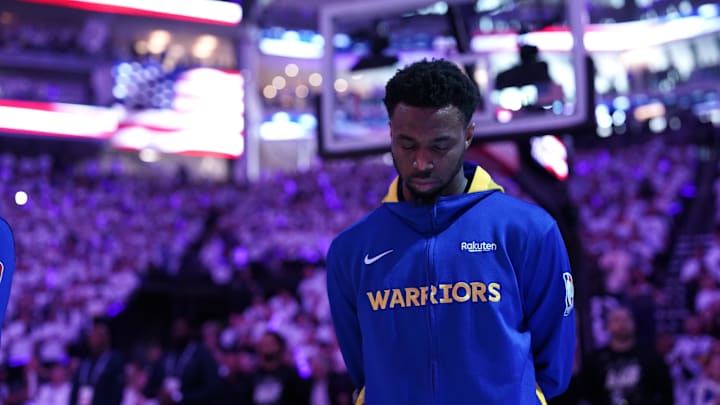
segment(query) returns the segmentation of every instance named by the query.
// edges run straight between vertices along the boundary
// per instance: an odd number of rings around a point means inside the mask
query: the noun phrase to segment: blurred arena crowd
[[[378,205],[394,173],[392,165],[379,159],[327,162],[301,174],[274,173],[253,184],[240,184],[128,172],[120,162],[87,161],[59,171],[50,156],[22,157],[0,154],[0,213],[13,227],[17,242],[18,263],[0,346],[0,404],[40,404],[94,403],[131,405],[176,403],[197,404],[352,404],[352,388],[335,340],[325,291],[324,254],[334,235]],[[667,280],[667,253],[673,243],[684,198],[696,192],[695,176],[700,157],[698,146],[659,135],[626,147],[598,146],[575,150],[568,188],[578,209],[579,233],[589,263],[590,307],[580,314],[591,322],[592,340],[582,355],[578,349],[576,373],[567,395],[550,403],[616,403],[613,398],[645,398],[639,403],[716,404],[720,397],[720,231],[702,236],[679,266],[677,280]],[[131,296],[155,273],[182,278],[190,256],[193,270],[204,274],[217,285],[241,284],[244,297],[224,317],[193,322],[177,315],[167,336],[120,350],[113,347],[112,319],[122,312]],[[663,328],[658,314],[675,304],[667,286],[680,283],[684,286],[682,328]],[[492,173],[508,192],[529,200],[509,175]],[[714,213],[706,218],[718,229],[720,217]],[[714,181],[716,197],[720,182]]]

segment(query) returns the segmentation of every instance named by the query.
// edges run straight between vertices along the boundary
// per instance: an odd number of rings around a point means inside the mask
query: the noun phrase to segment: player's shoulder
[[[515,224],[530,227],[536,226],[540,229],[545,230],[550,226],[555,223],[555,219],[543,208],[536,204],[502,192],[497,192],[492,194],[492,204],[498,216],[505,219],[509,225]]]
[[[12,234],[12,229],[7,221],[1,216],[0,217],[0,231],[5,232]]]
[[[381,205],[369,212],[336,235],[331,244],[330,250],[341,248],[345,246],[352,246],[359,240],[365,239],[378,231],[378,227],[380,227],[384,221],[383,217],[387,214]]]
[[[12,249],[14,242],[14,236],[13,231],[10,225],[4,218],[0,217],[0,241],[3,243],[0,243],[0,247],[5,246],[3,247]]]

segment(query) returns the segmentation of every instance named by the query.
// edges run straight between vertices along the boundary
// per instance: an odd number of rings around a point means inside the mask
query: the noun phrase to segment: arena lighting
[[[199,59],[205,59],[210,57],[216,49],[218,45],[218,40],[216,36],[210,35],[203,35],[198,37],[194,43],[192,48],[192,52],[193,56]]]
[[[720,19],[714,5],[704,5],[698,11],[701,16],[688,16],[663,22],[655,21],[641,21],[611,24],[600,24],[588,25],[585,30],[585,47],[590,52],[608,52],[651,47],[670,42],[686,39],[713,32],[720,31]],[[262,38],[258,47],[263,54],[306,59],[320,59],[323,55],[323,41],[319,39],[308,42],[295,39],[290,34],[281,38]],[[573,46],[572,36],[567,27],[550,27],[543,30],[529,33],[525,37],[526,43],[538,46],[541,52],[566,52],[571,50]],[[479,33],[471,39],[471,50],[478,53],[515,50],[517,46],[517,37],[516,33],[491,34]],[[340,47],[340,44],[346,45],[346,34],[338,34],[333,37],[333,45]]]
[[[718,17],[720,14],[720,6],[719,6],[715,4],[711,4],[707,3],[709,4],[704,4],[698,7],[698,14],[703,17],[707,18]]]
[[[630,99],[626,96],[617,96],[613,101],[613,106],[615,109],[622,110],[627,110],[630,108],[631,104]]]
[[[150,34],[146,44],[147,51],[153,54],[160,54],[166,50],[173,36],[168,31],[162,30],[153,30]]]
[[[28,194],[24,191],[17,191],[15,194],[15,201],[16,205],[21,206],[25,205],[28,201]]]
[[[605,104],[600,104],[596,106],[595,111],[596,120],[598,128],[602,128],[604,129],[611,128],[613,124],[612,116],[610,114],[609,109]]]
[[[282,111],[276,113],[267,121],[261,124],[260,129],[260,137],[266,141],[289,141],[309,138],[317,127],[317,120],[312,114],[302,114],[296,118],[287,113]]]
[[[161,18],[208,24],[234,26],[241,22],[243,14],[242,7],[235,3],[219,1],[196,0],[72,0],[22,0],[26,2],[80,9],[97,12]]]
[[[140,160],[147,163],[152,163],[156,162],[160,160],[160,154],[156,151],[152,149],[148,148],[143,148],[145,149],[140,150],[139,155]]]
[[[303,139],[307,139],[310,135],[302,125],[296,122],[288,121],[268,121],[270,122],[265,122],[260,125],[260,137],[266,141],[287,141]]]
[[[417,11],[404,14],[403,17],[410,17],[416,15],[445,15],[448,11],[448,4],[444,1],[438,1],[438,2],[423,8],[417,10]]]
[[[667,119],[663,116],[658,116],[649,120],[648,125],[651,131],[655,133],[660,133],[666,130],[667,126]]]
[[[538,137],[531,138],[531,155],[540,165],[552,174],[558,179],[562,181],[566,180],[569,173],[569,169],[567,159],[567,149],[560,139],[553,135],[546,135]]]
[[[319,40],[308,42],[298,40],[274,38],[264,38],[259,41],[259,48],[262,53],[266,55],[280,56],[285,57],[303,59],[322,59],[324,44]]]
[[[666,110],[664,105],[660,102],[654,102],[645,105],[639,106],[635,109],[633,114],[635,119],[640,122],[646,121],[651,119],[660,117],[664,117]]]
[[[584,41],[587,52],[617,52],[626,50],[652,47],[675,41],[690,39],[702,35],[720,31],[720,18],[714,17],[706,17],[691,16],[664,22],[645,21],[611,24],[601,24],[589,25],[585,28]],[[551,27],[543,30],[528,33],[525,37],[527,43],[537,46],[540,51],[553,52],[566,52],[571,50],[573,45],[571,35],[567,28],[561,27]],[[473,52],[484,53],[503,51],[515,51],[517,47],[517,37],[516,33],[486,34],[479,33],[471,39],[471,48]]]

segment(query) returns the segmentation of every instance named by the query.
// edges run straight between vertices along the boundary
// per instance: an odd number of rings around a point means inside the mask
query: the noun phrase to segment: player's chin
[[[443,182],[436,179],[424,178],[411,178],[408,182],[408,186],[414,194],[430,196],[440,193],[443,187]]]
[[[409,187],[410,190],[415,200],[419,202],[427,201],[430,202],[435,201],[441,194],[442,188],[424,189],[418,189],[414,187]]]

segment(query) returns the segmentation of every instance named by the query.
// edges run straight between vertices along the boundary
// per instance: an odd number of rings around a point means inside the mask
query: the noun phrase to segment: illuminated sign
[[[184,0],[180,1],[174,0],[23,0],[27,2],[74,8],[97,12],[120,14],[180,20],[191,22],[232,26],[240,23],[243,15],[241,6],[232,2],[200,0]]]

